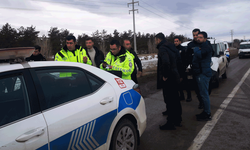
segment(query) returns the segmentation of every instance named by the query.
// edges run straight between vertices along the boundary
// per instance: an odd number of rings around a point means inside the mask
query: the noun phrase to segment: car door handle
[[[113,101],[113,97],[106,97],[108,98],[104,98],[104,99],[100,101],[100,104],[104,105],[108,103],[111,103]]]
[[[23,142],[27,141],[32,138],[36,136],[38,136],[42,135],[45,131],[44,132],[45,128],[46,127],[40,127],[35,129],[34,129],[27,132],[23,134],[17,138],[16,139],[17,142]]]

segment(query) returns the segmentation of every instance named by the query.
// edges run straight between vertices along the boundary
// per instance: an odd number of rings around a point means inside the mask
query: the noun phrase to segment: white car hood
[[[213,71],[217,71],[219,66],[218,59],[217,57],[212,57],[211,60],[212,61],[211,64],[212,62],[211,68]]]
[[[239,49],[239,53],[240,51],[243,52],[250,52],[250,49]]]

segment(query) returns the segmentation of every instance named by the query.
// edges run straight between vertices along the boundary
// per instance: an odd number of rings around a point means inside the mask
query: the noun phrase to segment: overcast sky
[[[225,41],[231,41],[231,31],[233,28],[234,34],[234,38],[243,39],[243,38],[250,39],[250,0],[211,0],[207,1],[195,0],[138,0],[140,3],[135,5],[135,9],[139,9],[139,13],[135,13],[136,27],[136,32],[147,33],[155,33],[162,32],[167,35],[174,31],[177,34],[182,34],[192,38],[191,31],[195,28],[199,28],[202,30],[207,32],[209,37],[214,37],[217,39]],[[47,31],[52,27],[57,27],[60,29],[67,29],[76,36],[84,33],[90,35],[95,31],[104,29],[111,33],[116,29],[120,32],[131,30],[133,30],[133,22],[132,13],[129,14],[129,10],[133,8],[126,5],[133,0],[50,0],[2,0],[0,4],[0,26],[8,23],[15,28],[23,27],[35,26],[37,31],[40,31],[40,35],[44,34],[47,35]]]

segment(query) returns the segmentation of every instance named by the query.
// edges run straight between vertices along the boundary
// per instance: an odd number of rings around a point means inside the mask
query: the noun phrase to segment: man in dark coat
[[[207,33],[205,32],[200,32],[198,35],[198,41],[200,44],[199,48],[198,46],[194,48],[193,64],[193,71],[195,75],[198,85],[200,93],[201,96],[204,104],[204,109],[202,113],[197,115],[196,116],[198,121],[206,120],[205,121],[211,120],[210,100],[209,95],[209,91],[208,91],[210,79],[212,75],[212,72],[210,64],[211,64],[212,50],[213,52],[212,46],[211,48],[210,43],[207,42]]]
[[[193,49],[198,46],[200,46],[200,43],[198,43],[198,34],[200,31],[200,29],[195,29],[192,31],[193,37],[193,42],[192,40],[189,44],[188,42],[187,51],[187,56],[188,60],[187,61],[188,65],[191,65],[191,68],[193,72],[193,68],[192,63],[194,51]],[[195,79],[195,77],[196,79],[195,74],[193,74],[194,84],[195,92],[199,101],[198,109],[199,107],[199,109],[203,109],[204,106],[202,98],[199,91],[198,85]]]
[[[157,44],[158,54],[157,76],[157,88],[159,89],[163,89],[163,94],[164,100],[167,104],[167,113],[168,111],[167,123],[161,126],[160,127],[161,130],[175,130],[175,126],[181,126],[181,122],[182,120],[181,116],[182,110],[180,102],[178,96],[178,83],[180,79],[177,66],[176,54],[175,54],[174,50],[170,50],[170,48],[165,39],[165,38],[164,34],[160,33],[158,33],[155,37],[155,43]]]
[[[86,46],[84,49],[86,50],[86,53],[88,57],[92,62],[92,65],[97,67],[100,68],[101,60],[104,60],[104,56],[103,52],[96,47],[94,45],[93,39],[91,38],[87,38],[85,42]]]
[[[183,91],[185,88],[187,92],[187,97],[186,101],[188,102],[192,101],[191,95],[191,91],[189,87],[187,85],[187,77],[186,68],[188,67],[187,62],[186,48],[182,46],[181,45],[181,41],[180,37],[175,37],[174,39],[174,43],[181,57],[182,64],[182,68],[181,68],[184,75],[183,76],[183,80],[181,81],[179,90],[180,96],[179,94],[180,100],[185,100],[185,97]]]
[[[180,83],[180,81],[183,79],[185,71],[184,73],[182,63],[181,57],[178,50],[176,48],[174,44],[166,42],[165,45],[166,46],[168,47],[169,52],[175,56],[171,57],[170,58],[170,62],[171,60],[172,64],[176,64],[175,67],[175,71],[173,72],[177,83],[179,89]],[[164,115],[168,115],[168,110],[165,111],[161,113]],[[167,102],[165,98],[166,107],[167,109]],[[175,57],[175,59],[171,59],[173,58]]]
[[[33,47],[35,47],[35,50],[31,56],[26,58],[25,60],[28,61],[46,61],[46,60],[42,54],[40,53],[41,49],[41,47],[37,45]]]
[[[130,53],[134,55],[134,70],[131,76],[132,80],[136,83],[138,83],[137,76],[138,75],[139,77],[142,76],[142,66],[141,61],[131,46],[131,44],[129,40],[127,39],[125,39],[123,43],[124,48],[130,52]],[[138,66],[138,71],[137,73],[137,68]],[[137,64],[137,67],[136,66]]]

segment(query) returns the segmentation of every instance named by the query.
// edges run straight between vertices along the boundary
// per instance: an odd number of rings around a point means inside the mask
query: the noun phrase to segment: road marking
[[[220,107],[216,112],[213,117],[211,121],[208,121],[197,135],[193,141],[192,145],[187,149],[190,150],[199,150],[202,146],[209,135],[216,124],[217,122],[220,118],[224,111],[227,107],[231,100],[232,100],[236,93],[250,73],[250,67],[249,69],[242,78],[240,82],[235,86],[233,90],[227,97],[220,106]]]

